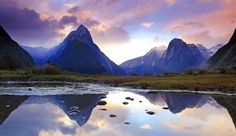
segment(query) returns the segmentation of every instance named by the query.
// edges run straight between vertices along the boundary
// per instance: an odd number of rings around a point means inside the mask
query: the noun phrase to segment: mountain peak
[[[174,44],[181,45],[186,44],[183,40],[178,38],[175,38],[171,40],[169,44],[172,45],[170,44]]]
[[[186,43],[181,39],[175,38],[171,40],[169,44],[168,48],[175,48],[175,49],[184,47],[188,46],[187,43]]]
[[[88,31],[87,27],[82,24],[77,28],[77,31],[81,30],[85,30]]]
[[[77,29],[71,32],[70,33],[66,38],[64,41],[66,42],[71,40],[75,40],[75,39],[81,42],[83,42],[90,46],[90,45],[94,44],[93,43],[92,37],[89,31],[85,26],[81,24]]]

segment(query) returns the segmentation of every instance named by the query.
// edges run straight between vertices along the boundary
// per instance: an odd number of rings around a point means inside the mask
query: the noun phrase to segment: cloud
[[[60,20],[59,22],[62,26],[70,24],[77,25],[78,25],[77,21],[77,17],[75,16],[63,16]]]
[[[169,6],[171,6],[175,4],[176,2],[176,0],[166,0]]]
[[[72,14],[73,14],[81,10],[81,7],[77,6],[75,6],[71,8],[67,11]]]
[[[202,44],[208,47],[214,46],[217,44],[215,43],[222,44],[226,44],[221,42],[224,41],[226,41],[227,40],[229,36],[228,35],[215,37],[212,35],[210,31],[201,31],[203,32],[199,32],[187,35],[186,33],[186,35],[182,35],[181,38],[184,40],[189,43],[197,43]],[[213,40],[214,42],[214,43],[212,42]]]
[[[182,32],[187,31],[194,31],[192,30],[198,29],[205,26],[203,22],[195,21],[175,21],[175,22],[168,24],[167,28],[168,30],[173,32],[178,31]]]
[[[121,0],[95,0],[95,3],[98,4],[108,5],[112,5],[120,1]]]
[[[235,8],[236,1],[230,0],[224,1],[226,0],[221,0],[217,1],[211,0],[204,1],[200,0],[201,1],[194,2],[199,5],[199,9],[201,6],[205,7],[209,4],[209,9],[213,9],[212,10],[206,11],[198,11],[198,14],[194,14],[190,15],[184,18],[178,18],[168,23],[167,24],[165,29],[170,32],[173,33],[173,32],[183,38],[188,42],[201,43],[209,47],[212,46],[219,44],[223,44],[227,43],[233,32],[236,26],[236,12],[234,12]]]
[[[96,30],[95,28],[92,32],[92,34],[95,38],[95,42],[96,40],[100,46],[113,45],[120,45],[120,44],[128,42],[130,38],[129,39],[129,35],[128,32],[123,29],[119,27],[115,27],[111,26],[111,27],[103,25],[100,24]]]
[[[21,9],[13,5],[8,3],[8,5],[1,4],[0,7],[0,23],[10,34],[17,42],[24,44],[41,44],[42,46],[47,43],[51,41],[54,37],[61,36],[56,32],[57,24],[57,20],[50,20],[46,19],[44,20],[40,18],[40,14],[35,11],[36,10],[32,10],[25,8]]]
[[[104,22],[100,22],[92,13],[92,12],[86,9],[80,8],[82,7],[75,6],[68,10],[68,14],[69,13],[73,16],[77,16],[78,24],[84,24],[90,31],[96,43],[98,43],[99,46],[114,45],[119,45],[125,43],[129,41],[129,35],[127,31],[123,28],[119,26],[116,26],[111,24],[107,24]],[[109,2],[107,1],[102,1],[105,2]]]
[[[154,43],[155,41],[155,43],[160,41],[160,38],[157,36],[156,36],[153,41]]]
[[[149,28],[150,27],[154,25],[154,23],[152,22],[144,22],[140,24],[141,26]]]

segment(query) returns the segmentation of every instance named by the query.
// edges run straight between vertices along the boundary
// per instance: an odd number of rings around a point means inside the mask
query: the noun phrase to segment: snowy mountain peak
[[[150,50],[150,51],[145,54],[145,56],[149,56],[152,55],[156,56],[161,57],[161,56],[165,51],[167,47],[163,46],[157,46],[159,47],[155,47]]]

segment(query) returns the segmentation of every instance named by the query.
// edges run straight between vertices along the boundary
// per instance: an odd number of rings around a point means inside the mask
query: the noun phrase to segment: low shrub
[[[29,70],[33,73],[31,74],[39,74],[54,75],[60,75],[64,73],[58,68],[54,65],[50,64],[48,64],[40,67],[34,67],[30,69],[32,70]]]

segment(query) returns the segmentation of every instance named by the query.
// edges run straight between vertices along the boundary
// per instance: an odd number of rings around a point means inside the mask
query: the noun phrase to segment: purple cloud
[[[60,19],[59,24],[60,24],[64,26],[65,25],[69,24],[78,25],[77,21],[77,17],[75,16],[64,16]]]
[[[43,44],[49,40],[49,39],[59,35],[56,31],[57,24],[57,20],[47,20],[49,19],[44,20],[40,18],[40,14],[33,10],[27,9],[28,8],[21,9],[13,5],[8,4],[8,5],[1,4],[0,7],[0,24],[12,35],[14,39],[20,43],[30,43]]]

